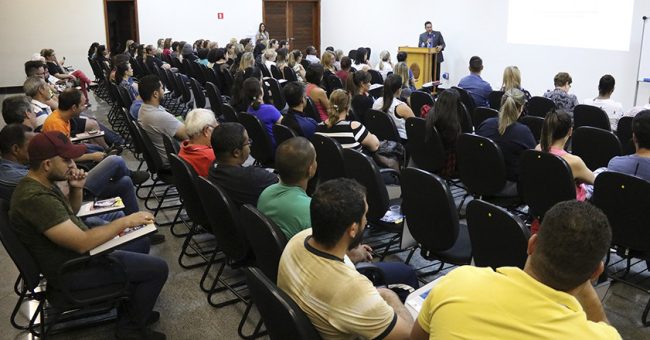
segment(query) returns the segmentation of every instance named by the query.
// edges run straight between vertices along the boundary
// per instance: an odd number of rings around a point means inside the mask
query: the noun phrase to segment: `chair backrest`
[[[184,70],[183,71],[184,66],[183,65],[178,57],[172,57],[171,60],[171,65],[179,70],[179,71],[183,72]]]
[[[617,124],[617,129],[616,134],[623,147],[623,154],[627,155],[632,154],[636,152],[636,148],[633,141],[632,136],[632,127],[633,117],[627,116],[620,118]]]
[[[224,103],[221,106],[221,111],[226,122],[239,122],[239,115],[231,105]]]
[[[132,101],[130,96],[126,88],[119,86],[118,85],[118,90],[119,102],[123,109],[127,111],[129,111],[132,104]]]
[[[592,203],[602,210],[608,218],[613,234],[612,244],[632,250],[645,252],[650,251],[650,229],[648,225],[650,214],[650,182],[634,176],[616,172],[607,171],[600,174],[596,177],[592,199]]]
[[[238,114],[239,122],[246,128],[249,138],[253,140],[251,147],[251,156],[257,161],[262,164],[271,164],[274,158],[274,152],[271,140],[262,122],[257,117],[252,114],[244,112]]]
[[[466,210],[469,235],[472,248],[472,254],[475,265],[481,267],[488,266],[495,269],[504,266],[515,266],[523,269],[527,256],[527,245],[530,233],[523,221],[503,208],[476,198],[469,203]]]
[[[339,89],[344,89],[343,84],[340,78],[337,76],[333,74],[328,74],[330,75],[325,76],[325,80],[326,88],[328,96],[329,97],[334,90]]]
[[[451,248],[455,243],[459,233],[459,221],[456,207],[450,191],[445,181],[439,177],[424,170],[413,168],[407,168],[402,170],[400,179],[402,191],[402,212],[406,217],[406,224],[414,239],[425,249],[429,251],[443,251]]]
[[[383,85],[378,85],[372,84],[376,86],[371,86],[371,88],[368,92],[368,94],[376,100],[377,99],[383,96]]]
[[[207,69],[207,66],[198,62],[194,62],[192,66],[193,66],[194,74],[194,78],[198,80],[201,84],[205,83],[207,79],[204,72],[204,69]]]
[[[609,131],[611,131],[611,127],[609,119],[606,112],[600,108],[595,106],[583,104],[578,104],[580,105],[576,105],[573,111],[574,129],[576,129],[582,126],[588,126],[595,127]]]
[[[193,78],[190,78],[190,84],[194,99],[196,108],[205,108],[206,104],[206,97],[203,91],[203,89],[199,81]]]
[[[519,193],[523,200],[529,207],[529,213],[540,220],[544,215],[552,206],[561,201],[572,200],[576,198],[576,191],[574,178],[571,169],[564,159],[549,153],[533,150],[525,150],[522,155],[520,161],[519,188]]]
[[[453,86],[455,87],[451,87],[459,92],[460,100],[465,106],[467,110],[467,112],[473,112],[476,105],[473,99],[467,90],[466,90],[462,88]]]
[[[490,196],[496,194],[502,190],[506,183],[506,171],[504,159],[501,151],[497,144],[488,138],[472,134],[462,134],[458,139],[456,152],[457,156],[457,165],[460,179],[466,187],[468,192],[476,196]]]
[[[298,80],[297,76],[295,72],[291,67],[287,66],[285,66],[283,71],[284,75],[284,79],[285,79],[288,81],[296,81]]]
[[[262,74],[263,77],[272,77],[272,75],[270,71],[263,62],[259,62],[255,64],[260,70]]]
[[[173,74],[177,88],[181,96],[181,102],[184,103],[189,103],[191,100],[191,93],[188,84],[184,81],[182,75],[177,73]]]
[[[259,268],[249,267],[244,271],[246,278],[247,286],[269,334],[270,339],[274,340],[295,339],[316,340],[321,338],[311,323],[309,319],[296,303],[270,280],[264,274]]]
[[[415,115],[419,117],[421,109],[425,104],[430,106],[434,106],[434,101],[432,96],[428,93],[423,91],[413,91],[410,95],[410,105]]]
[[[369,69],[368,72],[371,76],[371,84],[383,84],[384,80],[382,75],[381,74],[381,73],[376,70],[372,69]]]
[[[2,244],[19,271],[22,279],[29,291],[33,291],[40,283],[40,271],[38,265],[26,246],[21,242],[13,229],[14,227],[9,218],[9,212],[10,204],[5,200],[0,198],[0,240]]]
[[[544,122],[544,118],[536,116],[527,115],[519,117],[519,122],[529,127],[536,141],[539,142],[541,137],[541,130]]]
[[[203,177],[199,177],[197,187],[199,196],[205,213],[220,248],[226,256],[235,261],[243,259],[247,257],[250,251],[250,247],[245,238],[244,233],[239,226],[239,213],[225,192],[215,184]]]
[[[286,102],[277,80],[269,76],[263,79],[263,85],[265,92],[270,92],[273,105],[280,111],[284,109],[286,105]]]
[[[445,152],[439,135],[437,130],[429,131],[429,135],[427,139],[426,121],[424,118],[412,117],[406,120],[407,143],[406,148],[412,160],[414,161],[418,168],[434,173],[440,170],[443,166],[445,162]]]
[[[284,79],[282,72],[279,69],[276,65],[271,65],[271,67],[270,69],[272,77],[276,79]]]
[[[343,177],[346,177],[343,153],[343,150],[338,142],[329,137],[317,133],[312,136],[311,141],[316,151],[318,163],[317,175],[320,182]]]
[[[525,104],[525,109],[528,115],[530,115],[545,118],[546,114],[555,108],[555,104],[552,100],[545,97],[539,96],[534,96]]]
[[[376,136],[380,140],[389,140],[397,142],[400,142],[400,138],[394,121],[389,117],[387,113],[380,111],[371,109],[366,112],[364,118],[364,124],[367,129]]]
[[[170,154],[169,159],[172,173],[176,183],[176,187],[182,200],[185,210],[193,223],[200,225],[209,230],[211,229],[205,212],[199,196],[197,187],[198,179],[198,175],[192,166],[176,154]]]
[[[166,75],[168,82],[166,85],[168,89],[172,92],[172,97],[176,98],[180,97],[182,95],[181,91],[178,87],[176,81],[175,75],[174,74],[171,70],[167,69],[163,69],[163,71]]]
[[[223,114],[222,109],[223,102],[221,96],[221,94],[218,88],[213,82],[207,81],[205,85],[207,96],[209,100],[211,109],[214,113],[217,118]]]
[[[305,100],[305,105],[303,109],[303,112],[306,117],[309,117],[313,119],[317,122],[321,122],[322,121],[319,113],[316,107],[314,102],[310,97],[306,97]]]
[[[143,156],[147,164],[149,172],[153,173],[157,173],[164,168],[163,163],[161,156],[158,152],[147,133],[138,122],[134,122],[138,135],[143,147]]]
[[[485,120],[489,118],[498,117],[499,112],[496,110],[491,108],[485,107],[476,107],[472,113],[472,122],[475,130],[479,130],[478,129],[481,123]]]
[[[500,110],[501,104],[501,100],[504,93],[504,91],[493,91],[489,94],[488,99],[488,101],[491,108],[496,110]]]
[[[180,149],[180,143],[174,139],[167,135],[162,135],[164,147],[167,155],[175,155],[179,153]]]
[[[370,157],[360,152],[350,149],[343,149],[343,155],[345,170],[347,177],[354,179],[366,188],[366,198],[368,206],[367,217],[368,221],[377,221],[384,216],[389,207],[389,198],[386,186],[379,171],[378,167]]]
[[[293,130],[286,126],[277,124],[272,126],[272,128],[274,136],[276,142],[276,146],[281,144],[285,141],[289,139],[297,136],[297,135]]]
[[[214,67],[215,69],[214,69],[206,67],[202,67],[201,69],[203,73],[206,83],[208,82],[212,82],[214,84],[219,84],[219,80],[217,77],[217,75],[215,70],[217,67],[218,69],[219,65],[215,65]]]
[[[587,167],[593,171],[601,167],[606,167],[611,159],[622,154],[622,149],[621,144],[617,136],[610,131],[590,126],[582,126],[574,130],[572,137],[572,153],[577,156],[581,157]]]
[[[250,204],[242,205],[240,213],[241,223],[256,259],[256,264],[269,279],[273,282],[277,282],[277,276],[280,259],[287,242],[286,237],[280,228],[271,220]]]
[[[457,113],[460,115],[459,119],[461,127],[461,131],[464,133],[472,133],[474,132],[474,128],[471,117],[470,112],[472,111],[469,111],[467,106],[462,103],[461,103],[459,112]]]

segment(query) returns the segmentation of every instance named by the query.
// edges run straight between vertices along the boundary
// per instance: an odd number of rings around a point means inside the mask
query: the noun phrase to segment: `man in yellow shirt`
[[[528,258],[523,271],[515,267],[503,267],[495,269],[464,266],[454,270],[441,279],[429,293],[411,333],[411,339],[447,339],[451,338],[480,339],[621,339],[616,329],[609,325],[605,313],[591,282],[604,271],[603,259],[608,251],[612,235],[606,216],[599,210],[586,202],[568,201],[556,205],[546,213],[538,234],[532,236],[528,242]]]

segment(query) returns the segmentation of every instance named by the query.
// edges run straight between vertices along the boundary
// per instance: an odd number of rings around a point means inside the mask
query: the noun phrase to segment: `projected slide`
[[[634,0],[509,0],[507,39],[508,43],[598,49],[624,51],[629,51],[630,41]]]

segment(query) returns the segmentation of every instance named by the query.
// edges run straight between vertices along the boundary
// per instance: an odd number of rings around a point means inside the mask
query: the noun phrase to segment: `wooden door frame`
[[[285,7],[286,25],[285,30],[288,36],[290,32],[293,32],[293,19],[292,14],[289,10],[289,3],[294,2],[309,2],[316,3],[316,10],[313,30],[315,31],[315,40],[313,43],[317,50],[322,53],[320,48],[321,42],[320,18],[321,8],[321,0],[263,0],[263,4],[262,9],[263,13],[263,22],[266,23],[266,19],[265,2],[280,2],[287,3],[287,6]]]
[[[139,41],[139,30],[138,7],[138,0],[103,0],[104,13],[105,33],[105,45],[107,50],[109,51],[111,50],[110,43],[108,18],[107,3],[110,2],[132,2],[134,6],[134,22],[135,24],[133,29],[134,35],[134,41]]]

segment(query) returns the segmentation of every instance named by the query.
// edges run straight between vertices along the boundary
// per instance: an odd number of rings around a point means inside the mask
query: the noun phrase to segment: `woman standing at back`
[[[400,76],[393,74],[388,76],[384,82],[384,93],[383,97],[374,102],[372,109],[383,111],[392,119],[396,126],[400,137],[403,141],[407,139],[406,130],[406,125],[405,121],[407,118],[414,117],[414,114],[409,106],[404,102],[399,99],[402,88],[402,80]]]
[[[520,90],[516,89],[510,89],[504,93],[501,102],[501,107],[498,117],[486,119],[479,127],[475,134],[489,138],[495,142],[501,149],[505,163],[507,183],[502,193],[504,195],[516,195],[517,191],[516,184],[518,180],[519,168],[519,160],[522,153],[526,150],[533,149],[537,144],[533,135],[529,128],[517,121],[522,111],[526,101],[524,93]]]

